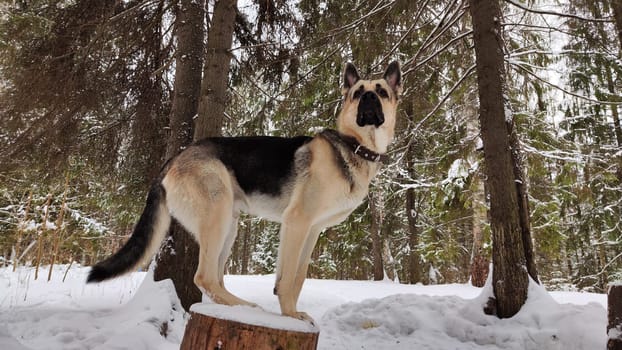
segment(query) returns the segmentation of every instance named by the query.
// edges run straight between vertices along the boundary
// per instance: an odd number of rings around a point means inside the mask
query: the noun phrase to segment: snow
[[[490,288],[478,288],[465,284],[435,285],[431,286],[398,284],[390,281],[342,281],[309,279],[305,283],[297,308],[313,317],[320,331],[319,349],[568,349],[585,350],[606,348],[606,295],[572,292],[548,292],[536,284],[530,285],[528,301],[518,314],[506,320],[483,314],[482,307],[490,294]],[[67,266],[56,266],[50,283],[44,278],[34,281],[34,269],[25,267],[14,272],[9,268],[0,269],[0,350],[44,349],[179,349],[186,321],[170,281],[152,282],[149,273],[139,272],[108,282],[92,285],[84,285],[88,268],[74,265],[67,271]],[[193,310],[243,321],[281,328],[312,330],[311,326],[301,321],[280,316],[277,298],[272,293],[275,275],[257,276],[230,276],[225,276],[225,284],[237,296],[258,304],[262,308],[232,307],[204,303],[194,305]],[[65,283],[62,276],[67,272]]]
[[[442,181],[443,184],[453,182],[457,180],[463,182],[464,179],[468,178],[469,174],[469,165],[467,161],[459,158],[453,161],[448,171],[447,178]]]
[[[170,311],[174,308],[181,310],[171,281],[141,283],[146,273],[138,273],[100,285],[85,285],[87,268],[73,267],[69,270],[65,283],[61,282],[68,266],[56,266],[53,272],[52,281],[47,282],[48,266],[43,269],[45,277],[34,280],[34,268],[21,268],[14,273],[8,268],[0,269],[0,349],[140,349],[178,349],[185,324],[182,311]],[[168,320],[169,336],[165,339],[160,334],[160,330]]]
[[[191,311],[218,318],[260,326],[299,332],[311,333],[315,333],[320,330],[313,325],[307,322],[283,316],[280,314],[268,312],[257,307],[245,306],[228,306],[211,303],[198,303],[191,306]]]

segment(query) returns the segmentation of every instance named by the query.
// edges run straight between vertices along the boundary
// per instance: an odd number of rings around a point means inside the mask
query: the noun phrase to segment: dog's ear
[[[348,90],[355,84],[360,80],[360,77],[355,66],[350,62],[348,62],[345,67],[344,73],[343,84],[343,91],[342,89],[343,94],[347,93]]]
[[[390,87],[398,96],[401,92],[401,75],[399,63],[396,61],[392,61],[389,65],[386,70],[383,77]]]

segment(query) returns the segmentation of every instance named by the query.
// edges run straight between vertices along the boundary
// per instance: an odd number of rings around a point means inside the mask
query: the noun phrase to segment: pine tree
[[[512,145],[511,136],[512,128],[510,112],[506,110],[505,89],[505,73],[503,55],[503,41],[500,23],[502,16],[498,0],[470,0],[470,10],[473,21],[473,33],[476,58],[480,107],[480,121],[490,200],[491,223],[493,246],[493,276],[492,280],[496,306],[496,314],[502,318],[511,317],[518,312],[527,299],[528,277],[526,256],[522,230],[519,203],[520,198],[516,189],[515,159],[512,155]]]
[[[172,106],[170,117],[166,156],[167,160],[173,157],[191,143],[193,133],[194,119],[197,114],[201,83],[201,71],[203,60],[204,36],[203,32],[204,2],[193,0],[181,0],[178,6],[175,21],[175,34],[177,40],[175,79]],[[174,220],[168,233],[172,236],[166,243],[157,258],[157,265],[154,272],[154,280],[160,280],[169,278],[173,280],[177,294],[183,307],[188,311],[192,304],[201,300],[201,291],[194,285],[193,280],[199,254],[198,247],[193,237],[188,233]]]

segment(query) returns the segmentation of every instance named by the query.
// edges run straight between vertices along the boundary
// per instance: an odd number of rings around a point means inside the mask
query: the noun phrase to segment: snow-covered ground
[[[482,305],[489,293],[485,290],[462,284],[426,286],[397,284],[393,282],[306,280],[299,303],[299,309],[308,313],[314,318],[320,330],[319,349],[484,349],[583,350],[606,349],[606,296],[601,294],[565,292],[546,292],[536,284],[531,287],[528,302],[515,317],[502,320],[482,314]],[[20,268],[16,273],[9,269],[0,269],[0,350],[51,349],[178,349],[186,322],[170,281],[152,282],[145,278],[146,273],[136,273],[115,280],[94,285],[84,285],[88,268],[72,266],[67,273],[66,280],[62,281],[67,266],[55,267],[51,282],[47,282],[47,266],[41,271],[36,282],[33,268]],[[274,276],[226,276],[225,283],[234,294],[258,304],[268,313],[278,313],[278,301],[272,294]],[[237,307],[230,314],[276,324],[302,322],[273,315],[263,317],[261,311]]]

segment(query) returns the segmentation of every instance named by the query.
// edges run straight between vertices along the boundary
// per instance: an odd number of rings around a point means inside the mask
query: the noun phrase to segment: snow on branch
[[[513,67],[515,67],[547,85],[556,89],[564,93],[583,100],[590,102],[599,104],[614,105],[622,105],[622,102],[607,101],[599,100],[582,95],[572,92],[558,85],[552,83],[547,80],[540,77],[525,67],[527,64],[513,60],[505,60]]]
[[[589,160],[597,160],[603,162],[607,160],[597,156],[593,154],[583,154],[576,152],[570,152],[559,150],[543,150],[536,147],[526,142],[522,142],[521,146],[526,153],[537,155],[549,159],[557,160],[565,162],[580,164],[585,164]]]
[[[438,111],[438,110],[453,93],[475,70],[476,66],[475,64],[470,67],[467,70],[463,75],[452,87],[448,92],[434,107],[424,118],[417,123],[413,130],[414,131],[418,130],[425,121],[434,114]]]
[[[387,9],[391,8],[395,5],[396,1],[394,0],[392,1],[384,2],[380,1],[376,4],[374,8],[365,15],[360,17],[353,21],[343,26],[333,29],[328,32],[329,36],[333,36],[339,33],[353,29],[357,27],[367,19]]]
[[[561,17],[571,18],[584,21],[606,23],[613,23],[613,19],[601,18],[588,18],[573,14],[562,13],[553,11],[541,10],[528,7],[516,2],[512,0],[504,0],[508,3],[519,8],[528,12],[544,15],[549,15]]]
[[[442,17],[436,26],[428,35],[421,44],[421,45],[413,57],[406,61],[403,65],[404,68],[416,62],[420,55],[433,44],[466,13],[465,7],[461,7],[457,10],[452,12],[451,8],[457,4],[455,1],[451,3],[444,9]],[[409,69],[402,74],[405,76],[413,70]]]
[[[471,30],[466,31],[466,32],[459,34],[448,42],[443,46],[433,53],[424,59],[419,62],[413,67],[407,70],[403,74],[404,76],[424,65],[431,60],[443,52],[448,48],[454,43],[472,34],[474,32]]]
[[[506,55],[507,58],[511,58],[530,55],[534,54],[539,55],[552,55],[556,56],[569,55],[599,55],[607,57],[607,56],[611,57],[615,59],[615,55],[611,52],[605,51],[595,51],[573,50],[550,50],[528,49],[530,50],[516,51],[512,52]],[[548,69],[543,67],[538,67],[542,69]]]
[[[400,38],[389,51],[376,65],[372,67],[372,71],[373,70],[377,69],[380,64],[386,60],[397,51],[397,50],[406,38],[414,31],[418,24],[420,19],[430,0],[426,0],[422,5],[417,12],[414,17],[413,23],[408,29]]]
[[[554,32],[560,33],[570,37],[578,37],[578,35],[567,30],[564,30],[562,26],[554,27],[550,25],[542,25],[532,24],[513,22],[502,22],[501,25],[503,27],[510,27],[510,30],[515,27],[519,27],[533,30],[534,32],[536,31],[545,32],[549,33]]]

